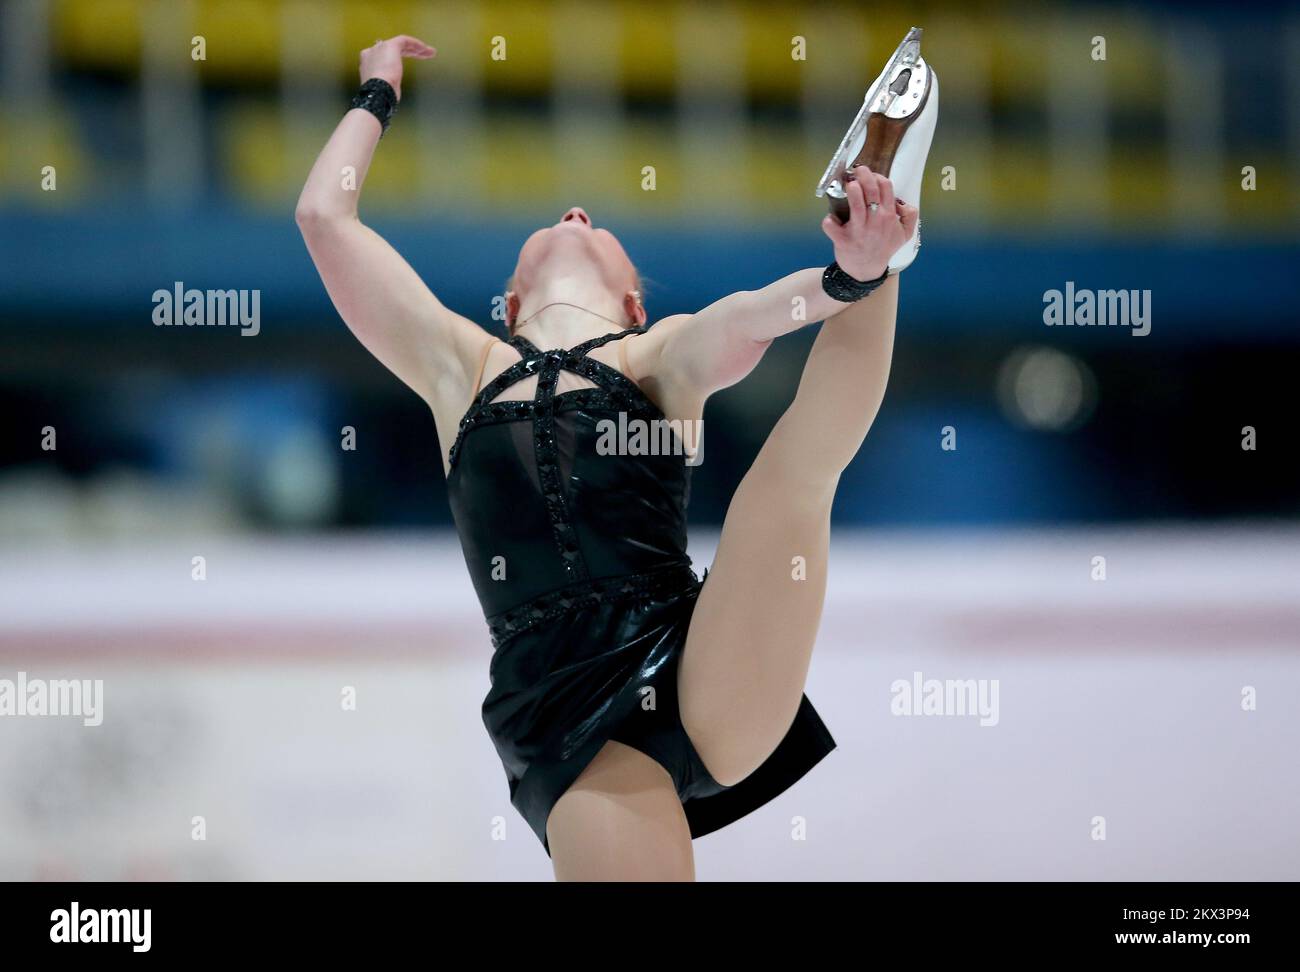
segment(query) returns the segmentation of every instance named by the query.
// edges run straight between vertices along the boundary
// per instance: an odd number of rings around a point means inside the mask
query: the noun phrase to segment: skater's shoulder
[[[649,329],[659,328],[672,329],[679,326],[694,315],[687,313],[680,313],[659,319],[649,326]]]

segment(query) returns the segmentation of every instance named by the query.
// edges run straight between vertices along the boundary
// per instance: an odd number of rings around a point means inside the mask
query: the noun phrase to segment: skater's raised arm
[[[358,218],[358,197],[383,129],[377,117],[363,108],[348,110],[315,162],[296,206],[296,221],[336,310],[355,335],[385,366],[427,401],[438,419],[441,414],[453,415],[467,401],[485,335],[481,328],[445,307],[394,248]],[[400,95],[403,57],[431,58],[435,50],[414,37],[396,36],[361,52],[361,78],[382,78]]]
[[[851,305],[830,297],[822,288],[823,267],[800,270],[757,290],[734,293],[693,314],[666,320],[646,334],[640,347],[630,347],[628,353],[635,373],[668,385],[685,386],[702,396],[739,381],[754,367],[774,338],[835,315]],[[911,237],[917,218],[917,208],[896,200],[889,180],[860,166],[846,186],[851,213],[849,222],[842,225],[828,214],[822,228],[833,243],[836,262],[846,273],[858,280],[872,280],[882,276],[892,255]]]

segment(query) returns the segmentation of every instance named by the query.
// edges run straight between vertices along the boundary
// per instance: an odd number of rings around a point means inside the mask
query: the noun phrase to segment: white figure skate
[[[938,109],[938,76],[920,54],[922,29],[915,26],[909,31],[867,93],[862,106],[840,144],[817,187],[815,195],[828,197],[830,211],[842,224],[850,217],[845,188],[849,170],[858,165],[866,165],[874,172],[890,177],[896,198],[919,208],[924,167],[937,121]],[[896,273],[911,264],[920,246],[920,217],[913,235],[889,260],[890,271]]]

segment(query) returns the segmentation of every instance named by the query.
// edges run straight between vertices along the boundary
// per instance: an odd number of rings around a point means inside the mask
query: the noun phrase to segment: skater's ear
[[[506,321],[507,329],[512,335],[516,324],[520,308],[520,297],[512,290],[507,290],[504,296],[506,304]]]
[[[629,319],[627,327],[643,327],[650,318],[646,311],[646,292],[656,286],[654,281],[642,274],[634,265],[631,271],[637,276],[632,289],[624,295],[623,308]],[[627,300],[633,296],[636,303],[636,308]]]
[[[515,278],[513,274],[504,282],[503,295],[505,303],[506,326],[509,333],[513,335],[514,327],[518,317],[520,301],[514,287]]]
[[[646,325],[647,315],[640,290],[636,289],[627,292],[624,296],[623,309],[628,318],[627,327],[640,327]]]
[[[644,326],[649,318],[645,307],[647,287],[653,283],[642,275],[634,265],[634,289],[624,294],[624,310],[629,320],[628,327]]]

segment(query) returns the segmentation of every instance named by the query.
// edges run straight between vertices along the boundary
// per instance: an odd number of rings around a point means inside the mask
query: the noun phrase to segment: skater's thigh
[[[609,741],[551,810],[546,829],[555,875],[559,881],[690,881],[695,878],[690,830],[673,781],[661,764],[625,744]]]

